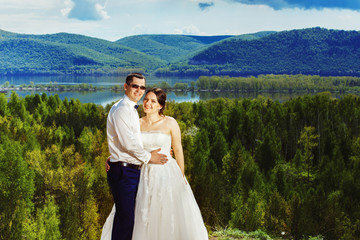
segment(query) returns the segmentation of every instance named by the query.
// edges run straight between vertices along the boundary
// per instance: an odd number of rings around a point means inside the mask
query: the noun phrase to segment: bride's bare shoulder
[[[169,123],[173,123],[178,121],[174,120],[176,119],[170,116],[165,116],[164,120],[168,122]]]
[[[177,128],[179,126],[178,123],[175,118],[168,116],[166,116],[164,120],[165,120],[164,124],[166,124],[169,128],[173,129],[174,127]]]

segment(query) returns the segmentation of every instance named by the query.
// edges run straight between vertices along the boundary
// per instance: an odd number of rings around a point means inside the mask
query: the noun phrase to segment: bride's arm
[[[176,120],[172,118],[170,118],[170,124],[169,124],[171,128],[170,130],[172,141],[172,146],[176,161],[180,168],[183,175],[184,177],[184,158],[182,145],[181,140],[181,131],[179,126]]]

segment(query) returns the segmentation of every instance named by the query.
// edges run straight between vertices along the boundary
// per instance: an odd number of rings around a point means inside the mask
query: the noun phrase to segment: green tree
[[[3,85],[4,88],[8,88],[10,85],[9,81],[6,81]]]
[[[0,226],[0,239],[22,239],[23,233],[26,231],[25,226],[28,218],[30,218],[30,214],[33,207],[32,200],[35,188],[34,183],[34,174],[32,170],[28,168],[28,165],[22,156],[23,149],[20,143],[10,139],[6,136],[1,135],[0,138],[0,217],[1,221]]]
[[[310,126],[306,126],[302,132],[298,142],[301,145],[303,149],[303,163],[307,171],[307,174],[308,182],[310,182],[310,173],[314,158],[313,149],[318,146],[318,144],[317,140],[319,136],[320,135],[316,134],[316,130],[314,127]]]
[[[265,130],[264,134],[263,141],[259,140],[258,139],[259,145],[256,156],[259,164],[259,167],[266,173],[268,173],[276,164],[280,159],[280,155],[281,147],[279,143],[280,142],[273,128],[268,126]]]
[[[25,121],[28,117],[29,114],[28,113],[26,109],[24,101],[14,92],[12,92],[8,104],[8,108],[10,112],[10,114],[14,117],[18,117],[23,121]]]
[[[0,92],[0,116],[4,116],[7,115],[8,110],[7,105],[7,99],[5,95],[6,94],[1,94]]]
[[[265,221],[266,229],[272,232],[277,233],[285,232],[289,232],[289,226],[288,222],[289,212],[289,208],[288,204],[282,196],[276,191],[270,196],[270,198],[267,207],[265,217]]]
[[[55,203],[54,199],[52,198],[48,198],[50,199],[47,199],[43,208],[42,209],[38,209],[36,217],[37,233],[38,236],[37,239],[44,240],[55,240],[62,239],[60,229],[60,220],[59,216],[58,207]]]
[[[91,194],[90,196],[85,202],[82,215],[83,229],[83,233],[82,237],[83,239],[96,240],[100,238],[100,231],[101,229],[99,223],[99,217],[98,208],[95,200],[93,196]]]

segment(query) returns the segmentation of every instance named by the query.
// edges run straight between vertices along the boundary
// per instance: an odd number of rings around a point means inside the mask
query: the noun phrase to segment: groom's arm
[[[126,152],[131,155],[135,158],[144,163],[148,163],[151,158],[151,154],[147,151],[144,150],[139,141],[139,139],[134,136],[134,132],[132,131],[133,123],[134,119],[131,118],[131,112],[126,108],[119,108],[114,112],[112,117],[115,131],[120,144],[119,149],[122,151]]]
[[[151,164],[161,164],[161,165],[165,164],[168,160],[166,155],[162,154],[157,154],[158,156],[157,155],[156,157],[156,153],[161,150],[159,149],[152,151],[151,154],[152,156],[149,162]],[[109,166],[110,157],[108,157],[105,163],[105,168],[107,173],[110,169],[110,164]],[[172,149],[170,152],[172,156]]]

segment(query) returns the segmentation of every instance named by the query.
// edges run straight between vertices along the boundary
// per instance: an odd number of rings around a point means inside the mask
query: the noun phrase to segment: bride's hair
[[[148,90],[147,91],[145,95],[146,95],[150,92],[152,92],[156,95],[158,103],[163,107],[159,110],[159,114],[161,115],[164,115],[163,112],[165,108],[166,102],[166,95],[165,91],[160,88],[154,87],[155,88],[151,88]]]

